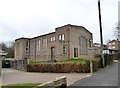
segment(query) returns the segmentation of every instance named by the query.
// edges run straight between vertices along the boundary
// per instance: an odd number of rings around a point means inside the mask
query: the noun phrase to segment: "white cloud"
[[[94,41],[94,42],[98,42],[100,41],[99,36],[99,24],[98,13],[97,0],[0,0],[0,34],[2,37],[1,39],[0,37],[0,41],[6,41],[13,40],[20,37],[32,37],[36,36],[56,30],[55,29],[55,27],[61,26],[69,23],[72,24],[80,25],[84,26],[93,33]],[[103,30],[104,42],[109,39],[113,38],[113,30],[116,25],[118,16],[117,15],[118,8],[117,6],[118,0],[101,0],[102,22]]]

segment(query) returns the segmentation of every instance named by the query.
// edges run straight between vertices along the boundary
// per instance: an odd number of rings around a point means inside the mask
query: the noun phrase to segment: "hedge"
[[[74,62],[70,62],[58,63],[48,63],[34,64],[36,65],[32,64],[27,65],[27,71],[30,72],[37,72],[46,73],[44,72],[53,73],[74,73],[72,72],[77,73],[89,73],[90,71],[90,61],[88,60],[86,60],[85,63]],[[103,67],[102,64],[102,59],[98,58],[100,59],[96,59],[92,60],[93,66],[93,72],[97,71],[98,70]],[[105,66],[110,65],[113,61],[113,56],[106,55],[104,56],[105,58]]]
[[[82,73],[86,73],[90,72],[90,67],[86,64],[88,63],[80,64],[82,63],[78,63],[74,62],[76,63],[45,63],[47,64],[43,63],[45,64],[30,65],[31,64],[27,65],[27,71],[30,72],[41,72],[42,73],[46,72],[55,73],[69,73],[73,72]]]
[[[31,64],[27,65],[27,71],[30,72],[37,72],[46,73],[44,72],[53,73],[89,73],[90,71],[90,62],[88,61],[85,62],[87,63],[81,63],[83,64],[75,62],[73,63],[66,63],[68,62],[62,63],[51,63],[37,64],[35,65]],[[93,61],[93,66],[94,66],[93,70],[96,71],[98,70],[98,66],[99,65],[95,64],[99,62],[96,60]]]

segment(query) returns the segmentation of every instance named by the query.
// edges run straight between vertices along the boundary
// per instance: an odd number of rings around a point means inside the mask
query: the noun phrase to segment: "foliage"
[[[120,52],[119,52],[115,54],[113,54],[113,58],[116,60],[120,60]]]
[[[99,54],[95,54],[94,57],[96,58],[100,58],[102,56]]]
[[[39,64],[43,62],[40,61],[29,61],[29,64]]]
[[[3,51],[7,52],[8,54],[4,57],[9,58],[14,58],[14,42],[9,42],[8,45],[9,45],[8,47],[6,43],[0,43],[0,45]]]
[[[65,63],[69,62],[68,63],[74,62],[81,63],[85,63],[86,60],[82,58],[75,59],[73,58],[71,59],[61,61],[55,62],[53,63],[62,63],[67,62]],[[29,63],[30,64],[36,64],[47,63],[51,63],[49,62],[45,61],[47,62],[43,61],[34,61],[30,60]]]
[[[71,59],[70,59],[62,61],[60,62],[76,62],[85,63],[86,60],[82,58],[75,59],[73,58]]]
[[[81,73],[89,73],[90,71],[90,60],[78,59],[68,59],[70,60],[61,61],[63,62],[51,63],[47,63],[35,64],[31,64],[27,65],[27,71],[30,72],[39,72],[43,73],[47,72],[54,73],[74,73],[72,72]],[[102,69],[102,59],[100,58],[96,58],[98,59],[91,59],[93,66],[93,70],[94,72],[100,69],[101,67]],[[111,55],[105,55],[105,66],[110,65],[113,61],[113,56]]]
[[[30,72],[43,72],[44,74],[44,72],[59,73],[66,73],[75,72],[80,73],[85,72],[89,72],[89,67],[90,66],[86,67],[87,66],[85,62],[84,64],[73,62],[74,63],[69,63],[63,62],[65,63],[46,63],[42,64],[30,65],[31,64],[27,65],[27,71]]]
[[[7,45],[6,44],[2,42],[1,44],[0,42],[0,49],[4,50],[2,51],[7,51]]]

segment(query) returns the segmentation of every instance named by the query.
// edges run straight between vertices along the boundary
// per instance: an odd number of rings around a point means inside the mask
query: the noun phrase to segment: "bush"
[[[113,54],[104,54],[105,66],[112,64],[114,59],[113,56]]]
[[[105,67],[106,66],[112,64],[115,56],[112,54],[104,54]],[[100,59],[98,63],[98,68],[102,68],[103,67],[102,64],[102,59],[100,54],[96,54],[95,57]]]
[[[85,64],[78,63],[74,62],[76,63],[49,63],[48,65],[48,63],[33,65],[29,65],[31,64],[27,65],[27,71],[30,72],[39,72],[44,73],[44,72],[59,73],[68,73],[72,72],[81,73],[86,73],[90,72],[90,70],[88,62],[84,63]]]
[[[119,60],[120,58],[120,52],[119,52],[115,54],[113,54],[113,58],[116,60]]]
[[[90,71],[90,60],[84,60],[84,63],[80,63],[81,61],[79,62],[75,61],[71,60],[73,61],[66,61],[58,63],[44,63],[38,64],[34,65],[36,64],[31,64],[27,65],[27,71],[30,72],[39,72],[44,73],[44,72],[59,73],[70,73],[74,72],[79,73],[89,73]],[[93,72],[94,72],[103,67],[102,64],[102,58],[96,58],[98,59],[94,59],[92,60],[93,66]],[[105,59],[104,57],[105,61],[105,66],[110,65],[113,61],[113,55],[104,54],[106,55],[104,55]]]
[[[94,57],[96,58],[100,58],[102,56],[99,54],[95,54]]]

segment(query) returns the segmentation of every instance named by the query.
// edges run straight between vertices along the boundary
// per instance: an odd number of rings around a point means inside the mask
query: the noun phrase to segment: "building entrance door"
[[[51,60],[53,60],[54,62],[55,58],[55,47],[51,47]]]
[[[74,58],[78,58],[78,48],[74,48]]]

